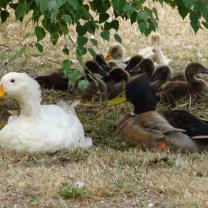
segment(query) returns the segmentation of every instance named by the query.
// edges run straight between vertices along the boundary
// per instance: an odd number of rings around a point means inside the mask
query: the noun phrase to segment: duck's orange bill
[[[109,53],[105,58],[106,61],[108,61],[112,60],[112,57]]]
[[[159,149],[162,150],[164,150],[167,146],[168,145],[164,142],[161,142],[159,145]]]
[[[4,97],[6,94],[5,92],[2,84],[0,84],[0,98]]]

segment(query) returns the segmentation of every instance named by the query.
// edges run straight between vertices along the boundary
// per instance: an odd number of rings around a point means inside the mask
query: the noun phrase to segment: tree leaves
[[[48,7],[48,0],[39,0],[40,8],[41,13],[45,13],[43,12],[47,11]]]
[[[0,22],[4,23],[9,16],[9,12],[8,12],[5,10],[0,10]]]
[[[36,26],[35,29],[35,33],[37,38],[37,42],[38,41],[42,40],[45,36],[46,34],[45,30],[41,27],[40,26]]]
[[[17,20],[21,19],[26,13],[26,2],[25,1],[19,4],[18,5],[15,11],[15,15]]]
[[[147,36],[153,31],[155,31],[158,25],[158,15],[155,7],[149,7],[144,0],[92,0],[88,1],[78,0],[20,0],[16,1],[8,0],[0,0],[0,22],[5,22],[12,8],[15,12],[16,19],[21,21],[26,14],[31,11],[32,19],[35,24],[34,33],[37,39],[36,47],[41,53],[43,50],[43,46],[40,42],[45,38],[47,32],[50,34],[50,42],[55,45],[60,37],[64,35],[70,37],[69,29],[72,24],[76,27],[77,39],[76,46],[76,58],[82,63],[83,54],[89,53],[93,56],[95,56],[95,51],[92,47],[99,47],[96,38],[86,38],[93,35],[94,35],[96,30],[100,29],[100,36],[105,40],[109,41],[111,32],[114,34],[114,39],[122,44],[122,39],[118,34],[120,25],[119,24],[118,18],[121,18],[125,20],[130,20],[132,24],[136,22],[141,33]],[[207,0],[152,0],[155,2],[165,3],[177,9],[182,18],[189,17],[191,26],[196,33],[201,28],[208,28],[208,7]],[[68,69],[72,66],[68,66],[67,73],[70,73],[70,79],[74,79],[78,77],[78,72],[74,73]],[[65,46],[62,51],[68,55],[70,50]],[[83,81],[82,88],[87,84]],[[39,25],[40,21],[42,18],[42,25]],[[92,16],[92,11],[96,14]],[[88,41],[92,45],[88,46]]]
[[[80,82],[79,80],[78,87],[83,91],[85,91],[87,88],[89,84],[89,81],[87,80],[81,80]]]
[[[107,30],[105,30],[100,33],[101,37],[105,40],[108,40],[109,41],[110,36],[110,32]]]
[[[122,44],[122,39],[119,34],[115,33],[117,34],[114,34],[114,39],[118,42]]]

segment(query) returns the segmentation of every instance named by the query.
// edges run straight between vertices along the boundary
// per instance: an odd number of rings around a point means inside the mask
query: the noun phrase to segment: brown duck
[[[127,83],[128,83],[130,79],[130,74],[129,76],[128,72],[123,69],[119,67],[115,67],[110,71],[109,75],[109,79],[106,83],[108,91],[108,100],[110,100],[116,97],[124,91]]]
[[[65,76],[64,71],[64,70],[60,68],[61,69],[57,69],[38,75],[33,78],[38,81],[38,82],[41,86],[42,87],[48,89],[54,89],[61,90],[63,91],[68,89],[68,83],[69,81],[67,77]]]
[[[161,114],[156,111],[157,98],[155,93],[152,89],[147,82],[132,82],[126,86],[126,99],[133,104],[134,108],[133,112],[126,115],[120,122],[117,129],[116,133],[120,139],[126,142],[131,145],[136,146],[160,149],[164,149],[166,148],[174,151],[191,152],[200,151],[201,147],[198,143],[198,138],[202,138],[201,135],[206,133],[206,137],[208,138],[208,126],[206,126],[206,132],[199,128],[196,132],[194,136],[186,134],[186,127],[183,125],[176,125],[175,127],[169,123],[167,119],[162,116]],[[195,120],[190,120],[190,124],[192,122],[196,124]],[[186,120],[183,122],[186,123]],[[183,127],[184,129],[179,128]]]
[[[185,72],[186,81],[179,80],[175,81],[168,81],[162,85],[160,89],[159,90],[160,98],[165,102],[169,103],[173,106],[175,106],[175,100],[187,95],[199,95],[200,92],[208,90],[208,84],[202,79],[196,77],[197,74],[208,74],[208,69],[199,63],[191,63],[186,67]]]
[[[173,73],[172,72],[171,68],[168,66],[161,66],[157,68],[156,69],[153,74],[151,78],[151,80],[150,85],[155,92],[157,92],[162,85],[171,78]]]

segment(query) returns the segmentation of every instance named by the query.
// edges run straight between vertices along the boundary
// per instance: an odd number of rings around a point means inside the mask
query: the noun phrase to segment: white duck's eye
[[[10,82],[13,83],[16,81],[13,79],[11,79]]]

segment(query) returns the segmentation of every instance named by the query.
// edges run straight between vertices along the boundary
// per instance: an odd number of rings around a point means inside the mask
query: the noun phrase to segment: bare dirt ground
[[[177,207],[196,208],[203,208],[208,207],[208,153],[184,155],[165,152],[150,152],[128,147],[115,139],[113,133],[119,118],[132,107],[128,104],[108,108],[104,108],[98,103],[82,103],[77,109],[79,117],[83,123],[87,134],[93,138],[95,144],[93,148],[83,151],[64,151],[51,154],[18,154],[0,149],[0,207],[34,207],[61,208],[94,207],[105,208],[130,207],[143,207],[147,208],[156,207],[172,208]],[[45,51],[41,54],[33,47],[35,41],[31,23],[25,28],[26,20],[23,24],[15,22],[12,16],[5,25],[0,25],[0,77],[8,71],[24,71],[33,74],[56,68],[67,56],[62,53],[62,47],[66,40],[62,38],[56,46],[52,46],[48,39],[44,40]],[[162,37],[162,47],[166,55],[172,59],[171,66],[176,70],[183,70],[186,64],[192,61],[198,61],[206,65],[208,56],[208,31],[202,30],[195,35],[190,26],[188,19],[182,20],[174,9],[164,6],[157,5],[160,21],[158,31]],[[139,33],[136,25],[131,25],[127,22],[120,21],[121,27],[119,33],[122,37],[127,56],[133,55],[149,44],[149,38],[146,38]],[[199,116],[208,119],[207,104],[208,99],[205,94],[203,101],[191,104],[186,100],[181,100],[178,104],[179,108],[187,109]],[[73,99],[68,92],[56,92],[52,90],[43,90],[43,103],[54,103],[61,99],[66,100]],[[1,126],[4,125],[4,118],[8,117],[7,110],[17,109],[15,103],[10,100],[1,100],[0,105]],[[111,42],[103,42],[100,38],[97,51],[105,53]],[[75,51],[71,44],[70,58],[75,58]],[[84,185],[82,189],[76,189],[76,183]],[[159,105],[159,110],[164,110],[165,106]],[[73,38],[75,34],[72,27],[71,33]],[[182,104],[189,103],[188,107]],[[86,55],[86,59],[91,57]]]

